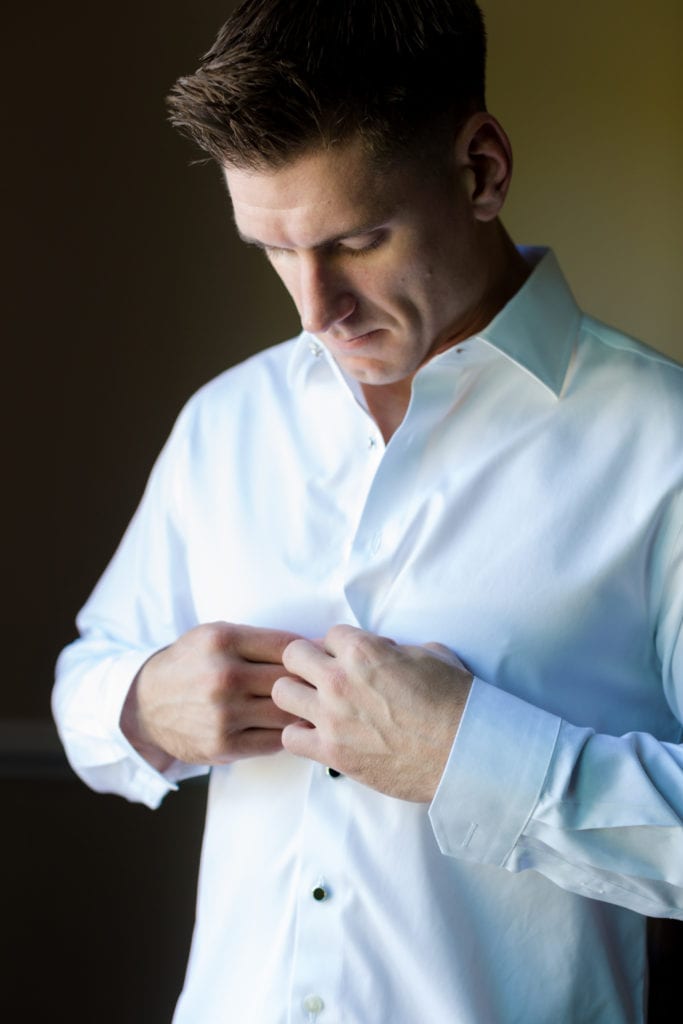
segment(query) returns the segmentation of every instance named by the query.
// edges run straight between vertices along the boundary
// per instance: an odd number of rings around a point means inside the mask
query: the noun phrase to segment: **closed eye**
[[[318,252],[326,252],[330,255],[334,256],[338,255],[361,256],[376,249],[386,240],[386,230],[374,230],[368,233],[339,238],[323,244],[316,248]],[[263,252],[271,263],[296,255],[296,250],[284,247],[270,246],[258,241],[241,236],[246,243],[257,248]]]
[[[361,255],[372,251],[380,246],[384,240],[384,232],[372,232],[371,234],[363,235],[340,240],[337,244],[341,249],[347,252],[351,255]]]
[[[294,250],[270,246],[263,246],[259,245],[258,247],[262,250],[268,259],[268,260],[272,262],[293,254]]]

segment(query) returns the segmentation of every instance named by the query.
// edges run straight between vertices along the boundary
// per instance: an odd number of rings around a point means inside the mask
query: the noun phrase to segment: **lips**
[[[382,329],[376,328],[349,338],[335,338],[331,339],[333,343],[346,347],[356,347],[367,343],[372,340]]]

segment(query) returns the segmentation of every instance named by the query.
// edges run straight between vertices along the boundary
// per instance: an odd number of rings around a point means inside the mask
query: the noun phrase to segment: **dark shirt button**
[[[331,767],[327,767],[326,770],[327,775],[332,778],[338,778],[341,774],[340,772]]]
[[[312,891],[312,895],[315,900],[320,902],[326,900],[328,897],[328,892],[324,887],[320,886],[316,886]]]

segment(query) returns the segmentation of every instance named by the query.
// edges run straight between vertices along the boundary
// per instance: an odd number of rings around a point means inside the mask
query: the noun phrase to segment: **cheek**
[[[360,276],[357,282],[357,294],[374,305],[388,310],[401,308],[405,306],[411,287],[410,274],[402,269],[384,272],[380,271]]]
[[[389,309],[393,310],[400,319],[413,325],[422,318],[427,296],[429,292],[429,281],[421,278],[417,269],[413,271],[409,267],[399,275],[394,276],[392,280],[387,282],[383,292],[385,306]]]

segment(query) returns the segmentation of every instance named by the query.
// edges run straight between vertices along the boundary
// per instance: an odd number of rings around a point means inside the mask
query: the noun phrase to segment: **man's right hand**
[[[162,772],[176,759],[189,763],[213,765],[226,763],[243,758],[274,753],[282,749],[281,734],[283,727],[296,719],[273,704],[271,692],[274,681],[283,675],[282,656],[286,646],[298,636],[282,631],[217,622],[193,628],[168,647],[157,652],[142,666],[131,687],[122,711],[120,723],[124,735],[150,764]]]

